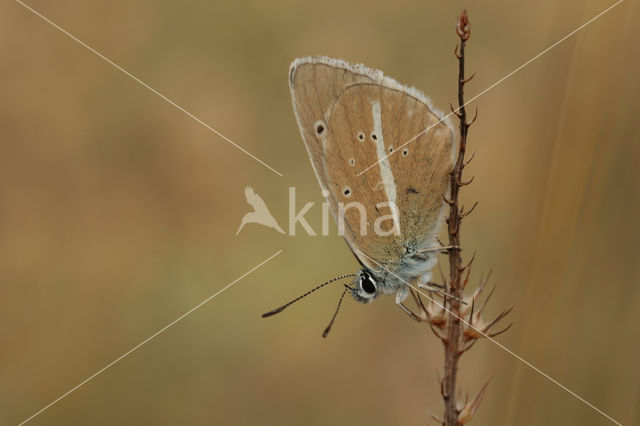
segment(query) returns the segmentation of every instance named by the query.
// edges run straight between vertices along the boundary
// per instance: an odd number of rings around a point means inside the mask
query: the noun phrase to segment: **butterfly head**
[[[368,272],[364,270],[360,270],[357,277],[351,289],[351,294],[354,299],[365,304],[371,303],[380,293],[379,285],[375,278]]]

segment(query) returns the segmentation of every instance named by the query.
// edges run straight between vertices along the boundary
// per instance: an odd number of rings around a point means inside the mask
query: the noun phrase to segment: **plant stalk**
[[[462,280],[463,267],[460,249],[449,250],[449,277],[447,291],[454,298],[445,298],[445,304],[450,312],[447,316],[446,335],[444,342],[444,375],[441,386],[441,391],[445,407],[443,420],[445,426],[458,426],[458,409],[456,397],[456,384],[459,358],[462,352],[461,345],[462,324],[459,318],[463,316],[460,309],[460,301],[463,289]],[[450,209],[449,214],[446,220],[448,226],[449,246],[460,247],[461,214],[458,197],[462,182],[468,130],[470,125],[466,120],[466,111],[464,105],[465,66],[465,46],[470,34],[470,29],[466,11],[463,11],[458,20],[456,31],[460,39],[460,45],[456,52],[459,67],[458,86],[458,109],[453,111],[460,121],[459,129],[460,135],[458,153],[454,167],[450,174],[450,194],[448,202]]]

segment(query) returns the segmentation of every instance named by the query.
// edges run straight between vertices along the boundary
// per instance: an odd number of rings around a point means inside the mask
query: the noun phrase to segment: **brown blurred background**
[[[345,0],[245,2],[32,1],[28,4],[284,174],[278,177],[15,2],[0,5],[0,345],[0,424],[20,422],[278,250],[282,254],[37,417],[31,424],[425,425],[428,411],[442,412],[436,374],[442,370],[442,347],[426,326],[409,321],[388,297],[366,307],[347,300],[330,337],[320,338],[340,291],[330,287],[274,318],[262,321],[259,315],[336,274],[355,271],[357,264],[340,236],[307,237],[301,227],[293,238],[253,224],[234,236],[242,216],[249,210],[242,189],[249,184],[263,197],[282,226],[286,226],[288,186],[296,186],[299,206],[313,200],[308,222],[320,230],[320,193],[292,113],[287,82],[288,63],[298,56],[322,54],[367,64],[426,92],[442,110],[456,98],[455,19],[463,6],[468,9],[472,27],[467,68],[478,75],[467,88],[470,98],[613,3],[609,1],[522,2],[394,1],[383,4]],[[477,179],[462,195],[467,204],[480,199],[479,209],[463,224],[463,242],[466,255],[478,250],[474,279],[492,269],[498,288],[488,311],[494,314],[514,304],[513,328],[498,340],[624,424],[640,424],[640,196],[640,167],[638,2],[627,1],[478,100],[479,120],[470,132],[470,149],[479,151],[469,170]],[[461,359],[460,388],[473,393],[489,378],[493,379],[474,424],[607,425],[606,419],[486,340]]]

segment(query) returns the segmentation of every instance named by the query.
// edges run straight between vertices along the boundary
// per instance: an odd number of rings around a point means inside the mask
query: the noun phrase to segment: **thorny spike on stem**
[[[478,204],[478,201],[476,201],[473,205],[471,209],[470,210],[466,212],[462,212],[462,209],[460,215],[460,219],[467,217],[468,215],[472,213]]]
[[[513,324],[514,323],[510,323],[510,324],[501,330],[500,331],[489,334],[489,337],[493,338],[505,332],[510,329]]]
[[[473,182],[473,181],[475,177],[476,176],[472,176],[468,181],[462,181],[458,182],[458,185],[461,186],[466,186]]]
[[[472,152],[468,159],[467,159],[465,163],[463,163],[463,167],[465,167],[472,161],[475,156],[476,151],[475,151],[473,152]]]
[[[468,83],[470,81],[474,78],[475,74],[474,72],[471,76],[463,80],[461,80],[461,83],[464,84]]]
[[[494,285],[491,290],[489,294],[485,299],[479,310],[478,309],[477,315],[479,315],[482,313],[488,302],[492,296],[496,288],[496,286]]]
[[[478,110],[476,107],[473,119],[469,122],[466,123],[466,126],[469,127],[474,124],[478,116]]]
[[[453,201],[451,201],[446,197],[447,196],[443,194],[443,199],[447,204],[451,206],[453,205]]]
[[[458,52],[458,46],[457,43],[454,49],[454,55],[459,59],[461,59],[461,57],[459,53]]]
[[[460,111],[461,108],[455,109],[454,108],[451,104],[450,102],[449,104],[450,108],[452,113],[455,115],[459,118],[463,117],[462,116],[462,113]]]
[[[467,270],[467,273],[463,281],[462,280],[462,285],[463,289],[465,288],[469,281],[471,270],[473,268],[469,267]]]
[[[459,271],[461,272],[470,267],[475,259],[476,252],[474,250],[474,252],[471,258],[468,263],[464,266],[458,266]]]
[[[471,401],[466,400],[464,405],[458,410],[459,415],[458,419],[458,423],[462,425],[471,421],[473,417],[478,409],[490,381],[490,378],[482,387],[476,395]]]
[[[498,322],[505,317],[512,311],[513,307],[510,307],[510,308],[506,310],[501,313],[492,321],[486,326],[486,330],[488,331]]]

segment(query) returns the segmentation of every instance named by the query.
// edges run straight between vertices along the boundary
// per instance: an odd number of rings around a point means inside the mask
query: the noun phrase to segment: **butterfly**
[[[442,248],[438,246],[437,235],[446,213],[444,197],[449,190],[449,174],[453,167],[458,145],[458,132],[443,113],[435,108],[429,98],[417,89],[403,85],[377,71],[360,64],[354,65],[341,60],[324,57],[306,57],[294,60],[290,66],[289,81],[293,107],[299,128],[321,188],[341,232],[360,265],[357,273],[344,275],[328,281],[281,307],[262,315],[267,316],[280,312],[294,302],[328,284],[347,277],[353,278],[342,294],[336,312],[324,334],[328,333],[346,292],[359,302],[370,303],[382,294],[395,295],[396,302],[408,313],[402,303],[410,292],[409,283],[430,284],[432,269]]]

